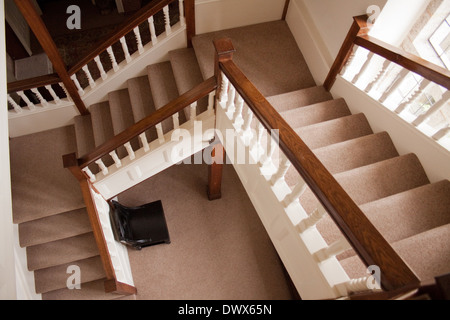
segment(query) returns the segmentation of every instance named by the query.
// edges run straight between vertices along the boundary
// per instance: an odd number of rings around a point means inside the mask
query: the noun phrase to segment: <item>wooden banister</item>
[[[391,45],[368,35],[371,25],[367,23],[368,15],[354,17],[354,21],[324,83],[324,88],[328,91],[330,91],[338,75],[347,62],[353,50],[354,45],[360,46],[398,65],[450,90],[450,71],[425,60],[415,55],[411,54],[400,48]]]
[[[219,62],[219,68],[227,77],[255,115],[267,130],[279,129],[279,144],[280,148],[305,181],[366,265],[378,265],[382,271],[381,284],[385,290],[390,290],[419,285],[419,280],[368,219],[340,185],[309,148],[267,100],[248,79],[230,57]],[[215,41],[216,51],[220,56],[220,48],[226,48],[229,52],[231,43],[229,39]]]
[[[52,63],[54,69],[59,76],[65,87],[79,111],[83,115],[90,114],[78,93],[78,91],[69,74],[56,46],[45,25],[35,8],[31,0],[14,0],[17,6],[23,15],[27,22],[33,32]]]
[[[10,82],[7,84],[8,88],[8,93],[10,93],[36,88],[59,83],[61,80],[57,73],[52,73],[54,74],[45,75],[13,82]]]
[[[179,112],[191,104],[197,101],[216,89],[217,88],[215,77],[211,77],[194,88],[172,101],[162,108],[128,128],[110,140],[101,145],[94,151],[82,157],[78,161],[78,166],[84,168],[104,156],[115,150],[147,130],[155,126],[159,123],[169,118],[176,113]]]
[[[104,51],[109,47],[120,40],[124,36],[130,32],[136,27],[147,20],[151,16],[152,16],[160,11],[166,6],[175,0],[160,0],[156,1],[152,1],[145,6],[134,14],[129,18],[117,27],[107,36],[93,49],[83,58],[73,66],[68,71],[71,76],[80,70],[87,64]]]

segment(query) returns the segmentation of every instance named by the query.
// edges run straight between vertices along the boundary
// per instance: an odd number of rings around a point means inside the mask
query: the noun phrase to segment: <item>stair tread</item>
[[[74,261],[80,260],[95,256],[99,254],[98,248],[97,248],[93,233],[89,232],[81,235],[38,245],[32,246],[26,248],[27,253],[28,267],[30,271],[32,271]]]
[[[92,123],[91,114],[86,115],[79,115],[74,118],[74,124],[76,137],[77,147],[77,156],[80,157],[85,155],[91,151],[95,148],[95,143],[93,130]]]
[[[154,64],[147,67],[148,77],[156,110],[158,110],[179,96],[170,61]],[[163,130],[165,134],[173,129],[173,122],[171,117],[162,122]],[[180,124],[186,121],[185,112],[179,112],[179,120]]]
[[[308,88],[289,92],[273,96],[267,97],[267,99],[278,112],[288,111],[289,110],[314,104],[327,101],[333,99],[332,94],[325,90],[323,86],[316,86]]]
[[[435,228],[396,242],[391,245],[398,254],[409,266],[422,282],[434,281],[434,277],[450,273],[450,250],[448,250],[448,243],[450,243],[450,223],[442,226]],[[357,256],[353,256],[341,261],[341,264],[351,279],[367,276],[366,268],[362,262]]]
[[[92,105],[90,108],[92,123],[95,145],[97,147],[104,143],[113,137],[114,137],[114,132],[111,115],[110,111],[109,102],[103,102]]]
[[[352,115],[344,99],[340,98],[342,99],[331,100],[293,109],[281,112],[281,115],[292,128],[298,128],[342,117]]]
[[[83,283],[80,290],[70,290],[66,288],[61,289],[52,291],[42,294],[42,299],[45,300],[110,300],[119,298],[124,295],[120,295],[112,293],[105,293],[104,283],[107,278],[93,281],[87,283]]]
[[[60,265],[34,271],[36,293],[44,293],[55,290],[67,288],[67,280],[70,275],[67,271],[69,266],[76,266],[80,268],[80,277],[81,287],[85,283],[105,278],[105,274],[100,256],[96,256],[89,258],[71,262]]]
[[[299,128],[294,130],[307,145],[310,149],[314,149],[322,147],[367,135],[372,134],[373,132],[364,114],[363,113],[347,116]]]
[[[450,223],[450,182],[447,180],[429,184],[361,205],[360,208],[386,240],[390,243],[395,242],[443,225]],[[342,235],[332,219],[327,215],[317,224],[317,228],[329,245],[338,240]],[[352,251],[338,257],[343,258],[356,254]]]
[[[19,224],[19,238],[21,247],[26,247],[41,244],[74,236],[92,231],[86,208],[82,208],[80,209],[74,210],[27,222]]]
[[[181,95],[192,89],[196,86],[203,82],[203,79],[199,65],[193,48],[181,48],[183,49],[174,50],[169,52],[170,61],[172,68],[179,95]],[[208,99],[207,97],[202,99],[198,103],[198,112],[199,114],[207,110]],[[190,120],[190,112],[186,107],[185,112],[186,119]]]
[[[109,102],[111,117],[113,128],[114,136],[122,132],[135,123],[132,111],[131,103],[129,94],[128,89],[122,89],[111,92],[108,94]]]
[[[382,161],[370,165],[339,173],[334,175],[335,178],[356,204],[360,205],[425,185],[430,183],[417,157],[413,154],[406,155]],[[319,205],[313,193],[308,189],[299,199],[307,212],[311,212]]]
[[[148,76],[140,76],[142,77],[133,78],[128,80],[128,87],[129,95],[133,112],[134,122],[138,122],[156,111],[149,83]]]

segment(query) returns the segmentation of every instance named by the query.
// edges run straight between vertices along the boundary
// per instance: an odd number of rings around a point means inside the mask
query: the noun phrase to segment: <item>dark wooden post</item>
[[[196,34],[196,29],[195,8],[195,0],[185,0],[184,3],[184,7],[186,23],[187,39],[187,44],[188,48],[192,48],[192,39]]]
[[[225,157],[225,153],[223,145],[220,143],[216,143],[213,147],[211,154],[211,158],[212,162],[209,166],[208,175],[208,188],[207,193],[209,201],[216,200],[221,198],[221,190],[223,169],[223,165]]]
[[[66,67],[53,40],[40,16],[37,12],[31,0],[14,0],[17,6],[23,15],[34,34],[51,61],[56,72],[58,74],[66,89],[81,114],[84,115],[90,114],[81,98],[75,85],[71,79],[66,69]]]
[[[286,0],[285,3],[284,10],[283,8],[282,20],[286,20],[287,13],[289,8],[290,2],[290,0]]]
[[[354,21],[347,35],[337,56],[323,85],[326,90],[330,91],[333,85],[336,80],[337,75],[340,73],[347,62],[353,50],[354,44],[357,37],[359,35],[367,30],[367,14],[362,16],[354,17]]]

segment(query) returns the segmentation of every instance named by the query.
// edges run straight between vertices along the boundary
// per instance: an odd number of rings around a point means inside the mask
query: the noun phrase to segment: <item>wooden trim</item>
[[[283,11],[281,20],[286,20],[287,13],[289,8],[290,2],[290,0],[286,0],[285,3],[285,5]]]
[[[203,82],[191,90],[182,95],[176,99],[170,102],[165,106],[125,130],[110,140],[101,145],[94,151],[80,158],[78,162],[79,167],[83,168],[94,162],[104,156],[115,150],[147,130],[153,127],[164,120],[169,118],[174,114],[182,110],[194,102],[207,95],[217,87],[215,78],[211,76],[211,78]]]
[[[124,36],[133,30],[137,26],[144,22],[151,16],[162,10],[162,9],[175,0],[160,0],[158,1],[152,1],[145,6],[120,25],[107,36],[104,40],[100,42],[98,46],[94,49],[76,64],[69,69],[68,73],[72,75],[81,70],[83,66],[87,64],[104,51],[109,47],[120,40]]]
[[[186,21],[187,43],[188,48],[192,48],[192,39],[196,34],[196,25],[195,4],[195,0],[185,0],[184,3],[185,17]]]
[[[308,185],[363,261],[367,266],[378,265],[382,272],[381,282],[384,290],[393,290],[407,286],[419,284],[419,280],[368,219],[340,185],[309,148],[274,108],[247,78],[231,59],[220,63],[220,68],[225,74],[248,105],[267,130],[279,129],[280,148]]]
[[[63,155],[63,163],[64,167],[70,170],[74,176],[79,182],[89,219],[97,246],[98,247],[102,263],[107,280],[115,279],[115,273],[109,252],[103,232],[96,207],[92,198],[90,188],[90,183],[80,168],[77,164],[76,153]]]
[[[66,67],[61,56],[60,55],[58,50],[44,23],[35,8],[31,0],[14,0],[17,6],[23,15],[27,22],[33,32],[52,63],[54,69],[64,84],[68,93],[77,107],[80,113],[83,115],[90,114],[83,102],[74,83],[67,72]]]
[[[107,293],[111,293],[123,295],[130,295],[138,293],[136,287],[126,284],[120,282],[114,279],[109,279],[111,280],[106,280],[104,283],[105,292]]]
[[[356,36],[354,43],[368,50],[413,72],[435,83],[444,87],[448,90],[450,90],[450,71],[436,65],[419,57],[368,35]]]
[[[57,73],[52,73],[54,74],[45,75],[28,79],[11,82],[7,83],[8,89],[8,93],[10,93],[36,88],[43,87],[47,85],[57,84],[61,82],[60,78]]]
[[[222,195],[221,190],[223,170],[223,165],[225,157],[225,151],[223,145],[220,143],[214,145],[211,154],[211,163],[208,167],[208,186],[207,193],[209,201],[220,199]]]

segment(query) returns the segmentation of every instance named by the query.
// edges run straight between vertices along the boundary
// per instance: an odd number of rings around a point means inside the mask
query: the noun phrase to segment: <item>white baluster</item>
[[[258,163],[262,154],[262,150],[261,143],[263,135],[265,131],[265,129],[262,123],[260,122],[258,122],[257,133],[251,143],[251,153],[254,154],[256,160]]]
[[[227,77],[226,77],[224,73],[222,73],[221,78],[221,88],[219,96],[219,102],[226,106],[225,104],[227,101],[228,95],[229,81]]]
[[[233,122],[238,132],[239,132],[242,126],[244,121],[242,115],[243,108],[244,104],[244,100],[243,99],[238,92],[237,94],[236,92],[235,105],[235,111],[233,115]]]
[[[412,123],[414,126],[418,126],[425,122],[426,121],[441,109],[445,106],[449,104],[450,95],[450,91],[448,89],[442,96],[440,100],[438,101],[433,105],[423,114],[418,116]]]
[[[132,59],[131,58],[128,47],[126,41],[125,36],[120,39],[120,40],[125,57],[127,63],[130,63]]]
[[[431,81],[427,80],[428,79],[423,79],[420,84],[421,85],[416,86],[413,91],[404,101],[404,102],[399,105],[394,111],[398,114],[399,114],[407,108],[410,104],[414,102],[417,97],[419,97],[428,86],[431,85]]]
[[[262,167],[267,165],[272,161],[274,153],[279,144],[277,142],[276,135],[274,134],[274,130],[271,130],[271,134],[269,135],[270,134],[267,135],[269,144],[269,150],[265,153],[263,153],[262,158],[261,156],[259,166]]]
[[[349,67],[352,63],[358,49],[358,46],[354,45],[347,61],[347,62],[342,69],[340,73],[344,77]]]
[[[318,262],[321,262],[326,260],[337,255],[346,251],[347,250],[352,248],[351,246],[345,238],[341,238],[327,247],[324,248],[319,250],[315,253],[313,255]]]
[[[70,95],[67,90],[67,89],[63,83],[62,82],[58,84],[60,85],[60,86],[63,90],[66,96],[66,98],[68,101],[72,101],[72,99]]]
[[[134,160],[135,158],[135,154],[130,142],[128,142],[124,144],[125,147],[130,158],[130,160]]]
[[[303,180],[296,185],[292,191],[292,192],[285,196],[285,198],[281,201],[284,207],[286,208],[290,206],[293,203],[305,192],[307,188],[307,185]]]
[[[101,77],[104,81],[107,77],[107,75],[102,64],[99,56],[98,56],[94,58],[94,62],[95,61],[98,68],[100,72]]]
[[[271,178],[270,182],[273,187],[278,181],[282,180],[288,171],[291,165],[290,161],[283,155],[282,154],[282,159],[279,166],[278,170]]]
[[[89,178],[92,183],[96,181],[96,177],[95,176],[90,170],[88,167],[83,168],[82,170]]]
[[[40,101],[40,104],[44,107],[48,107],[49,104],[48,103],[41,94],[37,88],[33,88],[35,89],[31,89],[31,90],[37,97]]]
[[[242,138],[244,142],[245,146],[249,146],[253,137],[253,133],[251,129],[251,125],[253,118],[253,113],[249,107],[247,105],[246,110],[247,110],[242,130]]]
[[[384,60],[384,61],[381,67],[377,73],[375,75],[372,81],[368,83],[365,89],[363,90],[367,93],[369,93],[372,89],[378,82],[381,78],[386,72],[388,68],[391,63],[389,60]]]
[[[302,233],[310,228],[314,226],[326,215],[326,211],[321,207],[320,208],[316,208],[309,216],[301,221],[296,227],[299,232]]]
[[[29,108],[31,110],[32,110],[36,109],[35,105],[32,103],[24,93],[23,91],[18,91],[17,93],[25,102]]]
[[[233,85],[230,83],[229,85],[227,103],[226,108],[226,112],[229,118],[232,119],[233,119],[233,115],[235,111],[235,101],[236,91]]]
[[[190,119],[192,122],[196,120],[197,116],[197,102],[195,102],[190,105]]]
[[[172,116],[174,129],[178,129],[179,127],[179,115],[180,114],[176,113]]]
[[[156,33],[154,24],[154,20],[153,16],[152,16],[148,18],[149,27],[151,36],[151,41],[153,46],[157,44],[158,43],[158,39]]]
[[[163,124],[159,123],[154,127],[156,127],[158,138],[159,141],[161,145],[162,144],[166,141],[165,140],[164,135],[162,127],[162,125]]]
[[[14,109],[16,113],[22,113],[23,111],[22,109],[9,94],[8,94],[7,98],[10,104],[11,104]]]
[[[209,113],[213,112],[214,108],[215,96],[215,91],[212,91],[209,95],[208,101],[208,105],[207,109],[208,113]]]
[[[182,27],[183,25],[183,28],[186,24],[186,20],[184,14],[184,0],[179,0],[179,5],[180,21]]]
[[[436,132],[432,137],[434,140],[439,141],[445,137],[446,135],[450,133],[450,126],[448,123],[446,126]]]
[[[117,151],[113,151],[108,154],[111,156],[115,163],[115,166],[118,168],[120,168],[122,165],[121,161],[118,156],[116,152]]]
[[[366,71],[371,62],[372,58],[373,58],[374,54],[373,52],[369,52],[364,63],[359,72],[357,72],[351,81],[353,84],[357,84],[356,83],[359,79]]]
[[[84,95],[84,93],[85,93],[78,80],[75,73],[71,77],[72,80],[76,86],[78,90],[78,92],[80,95]]]
[[[383,94],[379,99],[380,104],[381,103],[385,102],[390,95],[396,90],[398,89],[409,72],[410,71],[406,69],[402,69],[391,85]]]
[[[87,78],[90,86],[93,88],[97,85],[96,84],[89,70],[87,65],[85,65],[82,69],[86,75]]]
[[[61,101],[58,95],[56,94],[51,85],[46,85],[45,87],[51,95],[54,101],[57,105],[61,103]]]
[[[165,27],[166,35],[170,35],[172,32],[170,24],[169,6],[168,5],[164,7],[163,10],[165,22]]]
[[[112,47],[111,46],[107,48],[107,50],[108,54],[112,63],[113,70],[116,72],[118,71],[120,67],[118,66],[117,61],[114,54]]]
[[[98,165],[104,176],[106,176],[109,172],[108,168],[107,168],[101,159],[97,160],[94,162]]]
[[[145,152],[147,152],[151,149],[150,148],[145,132],[141,134],[140,133],[139,137]]]
[[[369,277],[361,277],[363,278],[349,280],[349,281],[336,285],[337,290],[340,292],[344,295],[348,295],[350,293],[361,292],[368,291],[370,290],[367,285],[367,281],[369,280]]]
[[[144,51],[144,49],[140,33],[139,28],[140,27],[135,27],[133,30],[134,34],[135,34],[138,50],[139,54],[142,54]]]

